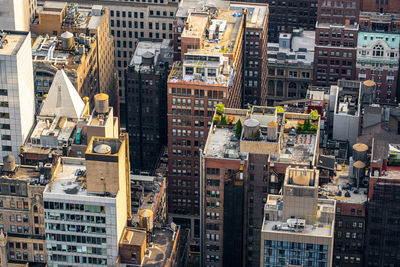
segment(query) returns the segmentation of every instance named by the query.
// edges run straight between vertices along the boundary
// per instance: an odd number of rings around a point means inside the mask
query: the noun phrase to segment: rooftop
[[[153,230],[152,242],[152,246],[146,248],[149,250],[149,254],[145,257],[142,266],[151,267],[165,266],[169,258],[170,260],[172,250],[173,250],[175,244],[175,240],[179,237],[176,232],[169,228],[162,228],[154,227]]]
[[[27,32],[2,31],[0,31],[0,32],[0,55],[16,55],[18,52],[21,46],[26,39],[29,35],[29,33]]]
[[[150,65],[154,66],[157,70],[158,66],[158,62],[167,62],[172,65],[173,59],[173,48],[172,41],[168,39],[164,39],[162,42],[150,41],[140,41],[137,45],[133,56],[130,62],[130,66],[135,66],[135,68],[140,68],[141,72],[142,72],[151,68]]]
[[[221,127],[220,122],[214,122],[209,133],[204,151],[206,157],[221,158],[239,158],[242,152],[268,154],[273,154],[272,160],[290,163],[305,163],[314,162],[319,133],[319,119],[307,126],[309,129],[304,130],[304,124],[310,118],[309,114],[286,112],[283,114],[276,114],[276,108],[254,106],[252,111],[236,109],[229,109],[225,108],[224,113],[229,123],[225,126]],[[240,137],[236,135],[236,123],[240,118],[243,129]]]
[[[247,13],[246,26],[247,28],[252,27],[262,28],[264,23],[265,17],[268,16],[268,5],[266,4],[252,3],[230,2],[230,8],[231,10],[235,10],[239,12],[241,12],[245,9],[247,9]]]
[[[318,199],[317,214],[313,216],[305,218],[291,218],[285,221],[283,219],[283,196],[279,195],[268,195],[268,199],[265,205],[265,212],[274,211],[270,214],[278,217],[273,220],[268,220],[264,219],[262,227],[262,232],[296,235],[316,236],[325,237],[333,237],[334,230],[333,229],[334,224],[335,204],[335,200],[330,200]]]
[[[185,18],[187,18],[191,12],[204,10],[202,9],[205,7],[210,6],[220,8],[228,8],[229,3],[228,1],[220,0],[183,0],[179,2],[179,6],[177,11],[176,13],[176,17]]]
[[[356,23],[352,24],[345,24],[347,25],[339,24],[321,23],[317,22],[316,24],[316,28],[323,28],[328,29],[332,28],[335,29],[351,30],[358,31],[359,27],[360,26]]]
[[[153,211],[155,214],[157,204],[158,204],[157,200],[161,192],[162,186],[165,186],[165,177],[150,176],[136,175],[130,174],[131,186],[132,210],[132,214],[135,214],[141,210],[147,209]]]
[[[286,36],[285,38],[283,34],[280,35],[280,39],[279,43],[268,43],[268,60],[269,64],[274,64],[305,65],[311,65],[314,60],[315,34],[316,33],[313,31],[294,30],[293,34],[285,34]],[[287,36],[289,44],[286,44],[284,40]]]
[[[97,29],[100,24],[102,17],[104,14],[104,8],[100,5],[78,5],[77,3],[73,3],[50,1],[45,1],[44,4],[39,4],[37,8],[37,15],[56,15],[61,16],[65,9],[65,17],[62,18],[62,27],[71,27],[83,29]],[[36,18],[32,24],[35,25],[39,24],[39,18]]]
[[[367,202],[367,188],[358,188],[351,186],[352,180],[347,176],[342,175],[338,175],[330,182],[319,187],[319,197],[322,198],[335,199],[340,202],[360,204]]]
[[[45,192],[49,194],[70,195],[76,195],[85,196],[89,195],[86,189],[86,163],[85,159],[79,158],[61,158],[60,165],[58,169],[54,174],[53,178],[50,182],[46,187]]]
[[[32,48],[32,59],[34,63],[49,63],[60,68],[61,66],[67,70],[76,70],[80,65],[84,63],[87,58],[88,54],[92,53],[95,45],[95,39],[91,37],[83,34],[79,37],[73,37],[74,44],[72,44],[72,47],[63,47],[63,42],[62,37],[52,36],[53,37],[39,35],[33,43]]]
[[[359,116],[360,114],[361,87],[361,82],[357,81],[339,81],[337,86],[331,86],[337,90],[335,110],[335,114],[342,115]]]

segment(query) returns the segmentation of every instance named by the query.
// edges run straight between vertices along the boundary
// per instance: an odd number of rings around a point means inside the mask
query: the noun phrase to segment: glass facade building
[[[290,242],[280,241],[264,240],[264,248],[263,267],[285,267],[289,264],[290,265],[294,265],[314,267],[324,267],[328,266],[328,246],[324,245],[305,243]]]

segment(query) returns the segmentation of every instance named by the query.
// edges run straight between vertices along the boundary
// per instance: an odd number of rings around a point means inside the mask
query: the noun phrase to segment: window
[[[373,56],[380,57],[382,57],[384,54],[384,49],[382,45],[378,44],[379,45],[374,46],[373,51]]]

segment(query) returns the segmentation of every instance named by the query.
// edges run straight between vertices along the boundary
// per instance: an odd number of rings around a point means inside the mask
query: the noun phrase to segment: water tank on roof
[[[100,144],[94,147],[94,151],[95,153],[104,154],[110,154],[111,152],[111,147],[109,145],[105,144]]]
[[[360,161],[356,161],[353,165],[353,170],[354,178],[356,179],[357,187],[358,188],[360,184],[360,181],[362,181],[365,175],[365,163],[364,163]]]
[[[258,120],[252,119],[248,119],[244,121],[243,134],[244,138],[249,139],[257,139],[259,136],[259,126],[260,124]]]
[[[142,55],[142,64],[148,66],[153,65],[154,63],[154,54],[148,51],[147,51],[143,54]]]
[[[365,163],[367,159],[367,156],[368,146],[362,143],[357,143],[353,145],[353,157],[354,161],[360,161]]]
[[[94,96],[95,100],[95,111],[99,114],[104,114],[108,112],[109,110],[109,97],[108,95],[103,93],[99,93]]]
[[[73,48],[74,42],[74,37],[72,33],[67,31],[61,34],[62,44],[62,48],[66,50],[69,50]]]
[[[15,169],[15,157],[11,155],[10,155],[3,157],[3,171],[9,172],[13,172]]]
[[[153,213],[151,210],[147,209],[144,209],[139,211],[139,223],[140,227],[147,229],[145,230],[151,232],[153,229]]]
[[[276,141],[278,136],[278,123],[274,121],[270,121],[267,125],[267,137],[268,141]]]

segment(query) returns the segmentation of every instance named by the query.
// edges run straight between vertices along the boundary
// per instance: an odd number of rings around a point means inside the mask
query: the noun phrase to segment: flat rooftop
[[[3,31],[5,32],[0,32],[0,55],[16,55],[21,47],[23,43],[28,36],[29,32],[21,32]]]
[[[339,24],[321,23],[316,22],[316,28],[326,28],[324,29],[334,28],[347,30],[351,30],[358,31],[359,27],[359,24],[355,23],[356,24],[346,24],[348,25]]]
[[[84,183],[86,180],[86,163],[85,159],[77,158],[61,158],[61,162],[58,170],[54,173],[52,181],[46,186],[45,192],[49,194],[72,195],[70,196],[76,195],[85,196],[89,195],[85,187],[84,188]]]
[[[161,190],[165,179],[163,176],[162,178],[155,176],[132,175],[131,173],[130,178],[131,182],[132,214],[139,212],[140,210],[147,209],[155,212],[157,204],[157,200],[160,195]]]
[[[365,203],[367,200],[367,188],[357,188],[353,186],[349,186],[353,183],[349,177],[337,176],[330,182],[319,187],[319,197],[322,198],[335,199],[340,202],[359,204]],[[347,191],[349,194],[346,195]]]
[[[171,253],[174,245],[175,240],[177,236],[171,229],[154,227],[153,230],[154,232],[152,238],[152,243],[153,243],[152,247],[146,247],[149,251],[149,255],[145,257],[143,261],[142,266],[150,267],[154,267],[165,266],[167,262],[167,260],[171,257]]]
[[[305,225],[304,229],[300,232],[296,232],[290,231],[290,228],[285,225],[285,222],[279,221],[265,221],[263,224],[262,228],[262,232],[268,232],[284,234],[297,235],[302,236],[300,235],[312,236],[331,237],[333,233],[332,229],[332,225],[327,226],[329,227],[323,226],[318,227],[320,226],[315,227],[312,225]],[[279,229],[274,230],[276,226]],[[281,227],[280,231],[279,227]]]
[[[208,136],[204,152],[206,157],[219,158],[239,158],[242,152],[270,154],[276,155],[272,159],[276,161],[291,163],[308,163],[314,161],[316,148],[318,146],[319,126],[319,120],[312,122],[313,129],[308,131],[301,131],[297,129],[298,125],[304,125],[304,122],[309,118],[309,114],[287,112],[282,115],[276,115],[276,108],[272,107],[261,107],[255,106],[249,114],[251,121],[259,126],[258,135],[256,138],[246,136],[244,129],[246,123],[249,118],[245,116],[249,110],[239,109],[225,109],[224,113],[227,118],[232,117],[232,124],[221,127],[220,123],[213,123]],[[235,135],[236,123],[240,119],[242,123],[242,134],[240,138]],[[268,135],[268,130],[275,127],[275,134]]]
[[[68,50],[62,48],[62,38],[55,36],[49,37],[40,35],[34,40],[32,47],[32,59],[34,63],[38,62],[45,63],[50,63],[56,66],[60,65],[67,70],[74,70],[78,69],[79,65],[84,63],[82,61],[91,53],[92,48],[94,48],[94,40],[91,36],[83,36],[83,42],[81,42],[79,37],[74,38],[74,41],[78,44],[82,44],[81,49],[78,45],[74,47],[76,53],[72,53]],[[89,41],[89,43],[85,45],[85,41]],[[79,52],[79,48],[83,51],[83,53]],[[90,39],[85,40],[86,37]]]
[[[269,15],[267,13],[268,9],[268,5],[266,4],[246,3],[234,2],[230,2],[230,7],[232,10],[236,10],[237,12],[241,12],[245,9],[247,9],[247,12],[246,27],[253,27],[262,28],[264,23],[265,17]]]
[[[150,68],[150,66],[146,64],[141,64],[145,62],[143,62],[143,57],[153,57],[152,62],[154,69],[158,69],[158,62],[167,62],[172,64],[173,60],[173,47],[172,40],[168,39],[164,39],[162,42],[150,41],[140,41],[137,45],[133,56],[131,60],[129,65],[136,68],[140,67],[141,72],[142,71]]]
[[[202,10],[204,6],[214,6],[218,8],[228,8],[229,3],[228,1],[220,0],[184,0],[180,1],[178,9],[176,13],[176,17],[185,18],[189,16],[190,12],[196,11],[200,11]]]
[[[16,168],[14,172],[12,173],[7,173],[1,170],[4,168],[1,165],[0,170],[0,177],[6,177],[14,179],[36,179],[40,177],[40,171],[34,166],[16,165]]]

